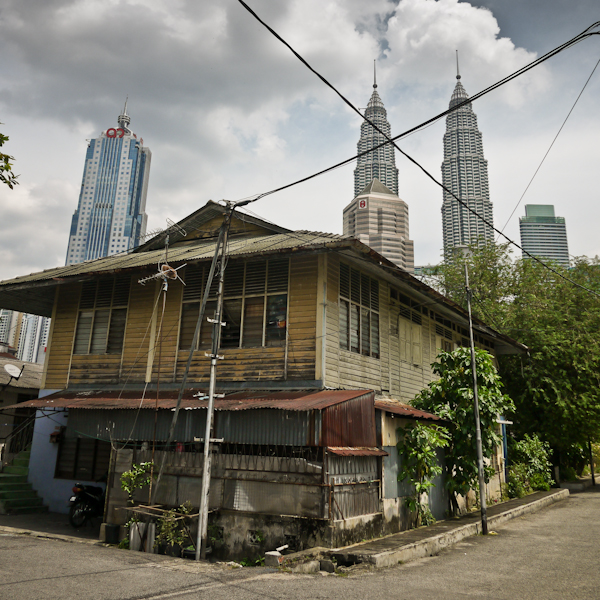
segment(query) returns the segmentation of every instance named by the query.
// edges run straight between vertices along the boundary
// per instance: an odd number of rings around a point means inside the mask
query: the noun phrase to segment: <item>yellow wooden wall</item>
[[[116,386],[126,384],[156,383],[160,364],[160,381],[165,384],[180,381],[188,359],[188,350],[178,350],[178,344],[183,286],[178,282],[171,282],[167,293],[161,337],[159,333],[163,302],[160,282],[150,282],[143,286],[136,282],[146,274],[138,271],[132,278],[126,327],[122,355],[72,355],[81,286],[79,284],[60,286],[56,302],[51,343],[48,353],[45,388],[60,389],[73,385]],[[288,335],[288,347],[225,349],[220,352],[226,358],[218,363],[218,380],[235,382],[315,379],[317,288],[317,256],[293,257],[290,268]],[[194,353],[188,381],[190,385],[208,383],[210,361],[203,350]]]
[[[380,280],[380,359],[368,357],[339,348],[339,256],[330,253],[327,262],[326,323],[327,335],[324,385],[336,388],[370,388],[408,404],[431,381],[435,378],[431,366],[439,351],[438,345],[439,339],[435,331],[435,321],[423,315],[420,327],[421,345],[421,362],[415,365],[411,360],[401,360],[399,330],[399,307],[390,301],[390,288],[387,282]]]
[[[47,352],[43,383],[42,389],[62,389],[67,386],[69,377],[69,369],[78,308],[81,284],[62,285],[57,288],[50,334],[50,342]]]
[[[218,381],[223,382],[232,382],[292,380],[315,380],[316,342],[317,278],[317,256],[292,257],[290,269],[287,352],[285,347],[222,349],[220,353],[224,358],[218,362]],[[188,378],[189,382],[207,385],[209,377],[210,359],[205,356],[205,349],[194,353]],[[189,351],[180,349],[177,360],[177,372],[179,381],[183,374],[189,355]]]

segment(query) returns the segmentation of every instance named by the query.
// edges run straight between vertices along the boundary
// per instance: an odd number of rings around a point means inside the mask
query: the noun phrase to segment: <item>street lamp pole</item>
[[[464,264],[469,325],[471,359],[473,378],[474,412],[476,431],[476,441],[480,502],[481,512],[482,534],[487,536],[488,532],[485,484],[482,445],[480,419],[478,399],[478,390],[475,351],[472,321],[471,302],[471,291],[469,285],[469,276],[466,258]]]

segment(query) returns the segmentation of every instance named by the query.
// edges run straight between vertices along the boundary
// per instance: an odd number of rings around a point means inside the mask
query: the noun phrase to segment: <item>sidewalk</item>
[[[99,543],[100,525],[100,519],[94,519],[92,523],[88,523],[80,529],[74,529],[69,523],[67,514],[49,513],[16,514],[12,515],[0,514],[0,533],[9,534],[23,534],[62,540],[68,542]]]
[[[457,518],[440,521],[431,526],[405,531],[382,538],[326,552],[337,560],[337,564],[347,566],[359,563],[368,563],[380,568],[432,555],[464,538],[481,533],[481,519],[479,510]],[[551,504],[567,498],[570,494],[568,489],[553,489],[547,492],[537,492],[520,499],[515,499],[487,507],[488,523],[488,530],[493,531],[494,527],[513,518],[538,511]]]

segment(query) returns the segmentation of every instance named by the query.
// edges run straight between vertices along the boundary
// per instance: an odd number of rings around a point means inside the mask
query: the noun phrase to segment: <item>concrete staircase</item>
[[[37,493],[28,481],[30,449],[28,449],[19,453],[15,458],[10,465],[6,466],[0,474],[0,513],[5,514],[17,514],[47,512],[49,508],[43,504],[43,499],[39,497]]]

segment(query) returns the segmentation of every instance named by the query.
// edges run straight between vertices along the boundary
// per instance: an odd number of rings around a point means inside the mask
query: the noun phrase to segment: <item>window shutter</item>
[[[82,311],[79,316],[76,333],[73,354],[87,354],[88,352],[90,336],[93,318],[93,311],[84,312]]]
[[[411,338],[412,344],[412,360],[413,364],[421,365],[422,361],[421,329],[420,325],[414,323],[411,324],[412,332]]]
[[[350,269],[347,264],[341,263],[340,266],[340,295],[345,298],[350,299]]]
[[[379,358],[380,354],[379,339],[379,315],[375,313],[371,313],[371,355],[376,358]]]
[[[127,308],[120,308],[118,309],[113,309],[111,314],[110,323],[110,327],[108,336],[107,349],[107,354],[120,354],[122,350],[126,323]]]
[[[340,347],[347,350],[349,349],[349,303],[345,300],[341,300],[340,303],[339,323]]]
[[[106,352],[108,328],[110,316],[110,310],[98,310],[95,312],[92,332],[92,339],[90,347],[90,354],[102,354]]]
[[[195,302],[193,303],[184,303],[182,306],[182,311],[180,333],[179,348],[182,350],[189,350],[192,344],[194,334],[199,314],[200,303]]]
[[[97,281],[85,281],[82,286],[80,301],[80,309],[87,309],[94,308],[95,299],[96,295]]]
[[[112,299],[113,291],[114,281],[111,277],[111,279],[103,279],[99,281],[98,290],[96,296],[96,302],[95,306],[98,308],[110,307]]]
[[[244,283],[244,263],[228,264],[226,268],[224,286],[224,295],[227,297],[237,297],[242,296]]]
[[[284,292],[288,292],[289,263],[289,259],[276,260],[269,260],[268,265],[268,274],[267,293]]]
[[[359,352],[359,307],[355,305],[351,304],[350,307],[350,350],[354,352]]]
[[[245,303],[244,314],[243,343],[243,347],[252,347],[261,346],[263,341],[262,338],[264,314],[264,297],[247,298]]]
[[[115,280],[112,306],[128,306],[130,287],[131,277],[127,275],[128,276],[118,276]]]
[[[251,262],[246,264],[245,291],[245,295],[261,294],[265,294],[266,272],[266,262],[262,261],[260,262]]]

